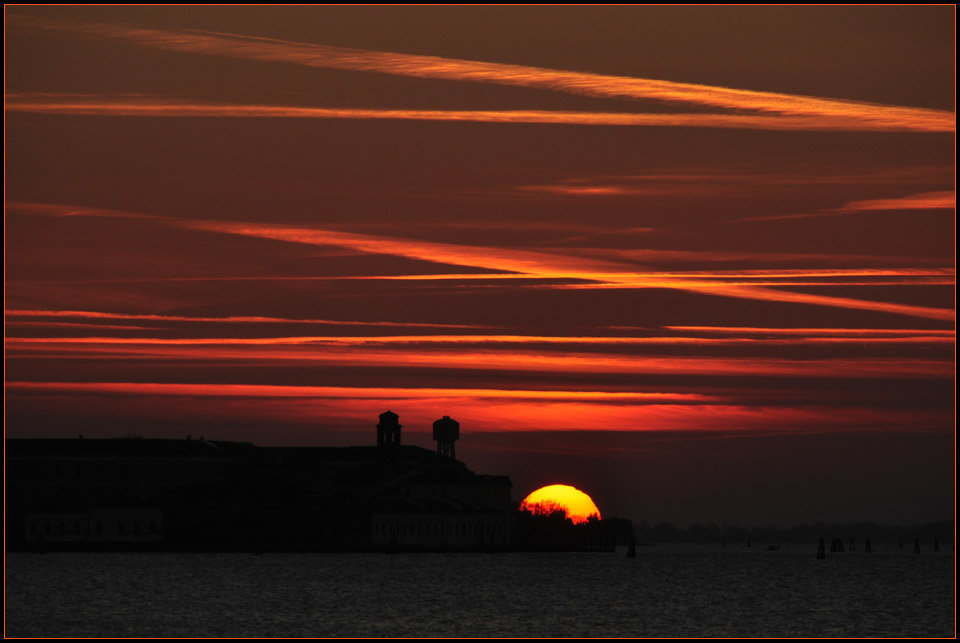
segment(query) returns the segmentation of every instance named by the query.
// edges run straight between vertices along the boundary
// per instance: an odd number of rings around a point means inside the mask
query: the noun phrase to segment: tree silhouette
[[[545,500],[540,502],[532,503],[523,502],[520,507],[520,511],[525,511],[535,516],[554,517],[567,518],[568,515],[566,507],[554,501]]]

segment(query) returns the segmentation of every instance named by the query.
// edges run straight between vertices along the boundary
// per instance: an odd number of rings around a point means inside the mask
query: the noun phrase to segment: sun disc
[[[554,484],[539,488],[527,495],[521,504],[521,510],[525,510],[535,514],[548,514],[555,510],[561,510],[575,523],[584,523],[592,516],[600,517],[600,512],[593,500],[588,494],[570,485]]]

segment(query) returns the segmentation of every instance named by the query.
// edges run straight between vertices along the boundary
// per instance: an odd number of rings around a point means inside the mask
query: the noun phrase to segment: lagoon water
[[[554,636],[955,636],[954,553],[909,554],[888,546],[885,551],[828,555],[826,560],[815,560],[815,547],[796,546],[773,552],[734,547],[664,545],[640,548],[636,560],[617,553],[406,554],[188,554],[92,553],[8,554],[6,560],[6,636],[238,636]]]

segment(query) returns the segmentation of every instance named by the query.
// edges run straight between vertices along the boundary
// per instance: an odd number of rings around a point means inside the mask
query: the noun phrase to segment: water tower
[[[377,446],[381,448],[400,447],[401,426],[398,421],[399,416],[388,409],[387,411],[379,415],[380,421],[377,426]]]
[[[433,437],[437,442],[437,454],[443,456],[455,459],[455,443],[459,438],[459,423],[448,416],[443,416],[443,418],[436,420],[433,424]]]

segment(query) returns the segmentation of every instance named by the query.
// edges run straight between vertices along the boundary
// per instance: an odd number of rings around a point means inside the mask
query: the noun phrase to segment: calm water
[[[815,561],[813,546],[771,553],[730,547],[641,547],[636,560],[618,554],[263,554],[8,554],[6,561],[6,636],[725,636],[731,635],[829,636],[852,635],[954,636],[955,628],[954,554],[846,553]]]

